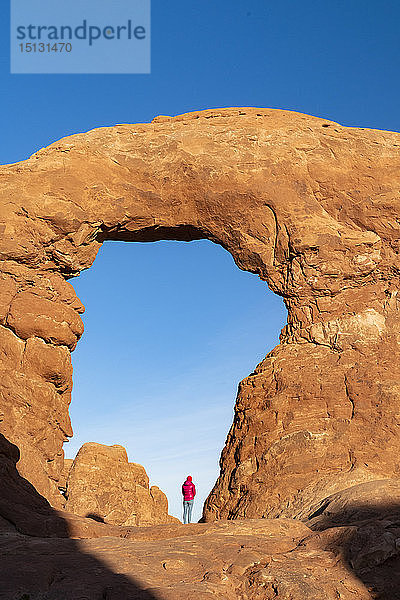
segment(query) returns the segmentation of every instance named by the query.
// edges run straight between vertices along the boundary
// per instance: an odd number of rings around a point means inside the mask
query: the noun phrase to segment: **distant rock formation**
[[[65,484],[65,494],[66,500],[64,508],[69,512],[106,523],[123,526],[146,526],[176,522],[180,521],[168,514],[168,501],[164,493],[156,486],[149,487],[149,479],[143,466],[128,462],[128,457],[125,448],[119,445],[109,446],[91,442],[83,445],[80,449],[75,459],[66,463]]]

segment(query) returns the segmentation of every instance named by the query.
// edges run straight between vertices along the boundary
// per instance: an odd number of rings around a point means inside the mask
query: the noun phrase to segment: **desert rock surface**
[[[125,530],[122,537],[99,537],[95,539],[37,538],[26,537],[11,529],[0,536],[2,559],[0,567],[0,579],[4,584],[0,598],[16,598],[27,597],[31,600],[77,600],[101,598],[116,600],[186,600],[189,596],[205,600],[214,598],[228,600],[273,599],[326,600],[370,600],[371,597],[361,581],[337,559],[333,552],[324,549],[324,543],[311,537],[313,533],[302,523],[285,519],[218,522],[212,524],[170,525]]]
[[[117,445],[111,446],[90,442],[81,447],[74,460],[70,463],[65,485],[65,493],[66,499],[64,506],[66,511],[85,517],[90,517],[103,522],[116,525],[135,525],[140,526],[161,524],[180,521],[168,514],[168,500],[164,493],[156,486],[149,487],[149,479],[143,466],[136,463],[128,462],[127,452],[123,446]]]

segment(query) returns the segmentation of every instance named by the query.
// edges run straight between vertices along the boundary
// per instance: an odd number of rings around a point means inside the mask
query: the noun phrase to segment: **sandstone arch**
[[[400,179],[400,134],[343,127],[335,123],[288,111],[246,108],[213,110],[174,117],[159,117],[150,124],[120,125],[71,136],[42,149],[26,161],[1,167],[0,267],[1,432],[21,449],[20,471],[56,506],[59,499],[56,486],[63,461],[62,442],[72,433],[68,412],[72,382],[70,355],[83,331],[79,314],[84,309],[67,280],[90,266],[103,240],[209,239],[229,250],[239,267],[257,274],[285,301],[289,316],[279,344],[240,385],[233,424],[221,459],[221,474],[205,506],[205,517],[304,516],[321,498],[355,483],[399,475],[398,275]]]

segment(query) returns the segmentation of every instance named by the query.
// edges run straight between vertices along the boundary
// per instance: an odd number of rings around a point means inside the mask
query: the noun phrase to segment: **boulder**
[[[66,501],[64,507],[68,512],[85,517],[89,517],[100,522],[124,526],[139,526],[160,524],[180,521],[168,514],[168,502],[164,493],[156,486],[149,487],[149,479],[143,466],[129,462],[125,448],[119,445],[109,446],[91,442],[83,445],[78,452],[76,457],[70,465],[65,487],[65,493]]]
[[[326,498],[312,506],[309,516],[305,521],[312,529],[319,530],[346,525],[354,525],[364,521],[391,519],[395,516],[400,520],[400,479],[388,479],[384,480],[372,481],[344,489]]]

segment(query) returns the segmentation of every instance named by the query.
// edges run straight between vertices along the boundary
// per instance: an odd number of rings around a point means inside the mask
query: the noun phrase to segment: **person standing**
[[[183,518],[184,524],[191,523],[191,517],[195,494],[196,496],[196,490],[195,486],[192,481],[192,477],[189,475],[186,479],[182,486],[183,504]]]

